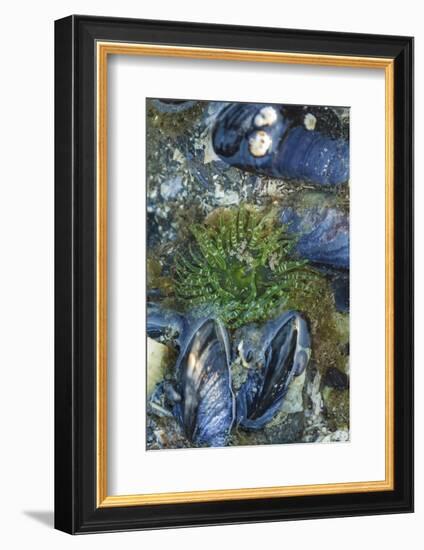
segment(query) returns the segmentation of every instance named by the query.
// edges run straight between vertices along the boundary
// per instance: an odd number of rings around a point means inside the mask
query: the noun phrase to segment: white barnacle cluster
[[[268,152],[271,147],[272,143],[272,139],[265,131],[261,130],[254,133],[249,139],[249,150],[252,155],[256,157],[262,157]]]
[[[316,117],[311,113],[307,113],[304,118],[304,125],[306,129],[311,131],[314,130],[316,125],[317,121]]]
[[[266,106],[261,108],[257,115],[255,116],[254,121],[255,126],[258,127],[269,126],[273,124],[277,121],[277,113],[274,107],[270,106]]]
[[[249,150],[252,155],[256,157],[262,157],[268,153],[272,144],[272,139],[266,131],[261,129],[254,133],[249,139]],[[274,107],[270,106],[265,106],[254,116],[254,124],[257,128],[261,128],[273,125],[277,120],[277,113]]]

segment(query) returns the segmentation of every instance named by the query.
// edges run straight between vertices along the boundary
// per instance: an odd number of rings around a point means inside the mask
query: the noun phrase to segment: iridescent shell
[[[237,425],[249,430],[258,430],[263,428],[275,415],[280,409],[291,382],[295,376],[299,376],[305,369],[309,361],[311,350],[311,345],[309,332],[306,322],[297,311],[288,311],[276,319],[265,324],[262,330],[262,336],[253,354],[245,350],[246,356],[254,357],[254,364],[249,367],[248,377],[237,393],[236,402]]]
[[[231,386],[230,359],[230,351],[227,333],[224,327],[219,321],[212,318],[206,318],[201,320],[191,322],[191,326],[182,343],[179,356],[175,367],[177,383],[175,388],[181,399],[175,403],[173,413],[181,424],[188,440],[197,445],[214,447],[226,445],[233,422],[235,402]]]

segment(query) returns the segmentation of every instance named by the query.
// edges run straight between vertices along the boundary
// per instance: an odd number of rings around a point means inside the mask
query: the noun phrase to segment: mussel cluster
[[[308,326],[303,317],[296,311],[286,312],[261,327],[259,341],[254,354],[245,350],[249,362],[247,379],[236,392],[232,386],[231,365],[233,359],[228,332],[220,320],[211,316],[199,318],[186,318],[153,305],[148,308],[147,331],[150,337],[160,337],[166,334],[175,334],[179,353],[175,366],[174,383],[164,382],[158,391],[165,392],[168,408],[183,430],[186,438],[192,445],[214,447],[227,445],[231,430],[235,425],[248,430],[260,430],[271,420],[281,407],[293,378],[300,375],[306,368],[311,352]],[[156,393],[152,399],[158,399]]]

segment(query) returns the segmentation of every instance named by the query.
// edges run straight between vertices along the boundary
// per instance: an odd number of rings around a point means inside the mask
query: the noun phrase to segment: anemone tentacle
[[[292,294],[300,289],[307,291],[310,284],[318,276],[305,260],[296,259],[292,254],[296,241],[272,216],[250,207],[245,207],[227,209],[219,213],[214,222],[190,226],[193,242],[177,255],[175,270],[175,286],[177,299],[184,305],[191,308],[209,304],[216,315],[220,318],[231,328],[237,328],[248,322],[267,319],[274,309],[285,304]]]

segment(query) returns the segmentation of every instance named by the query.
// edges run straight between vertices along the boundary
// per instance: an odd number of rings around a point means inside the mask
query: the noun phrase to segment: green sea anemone
[[[318,275],[308,265],[308,261],[296,259],[292,253],[295,241],[281,225],[275,223],[274,217],[271,213],[265,214],[251,207],[243,207],[223,210],[219,212],[204,224],[191,226],[192,241],[177,256],[175,270],[175,290],[177,299],[183,307],[191,309],[202,306],[209,307],[231,328],[236,328],[250,322],[263,320],[269,318],[272,311],[291,302],[290,295],[306,292]]]

